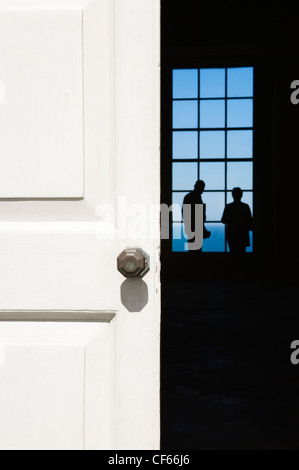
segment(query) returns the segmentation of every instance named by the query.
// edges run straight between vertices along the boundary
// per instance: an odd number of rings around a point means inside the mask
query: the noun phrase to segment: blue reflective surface
[[[249,233],[250,242],[250,246],[248,247],[246,247],[246,252],[253,252],[253,233],[251,230]]]
[[[200,131],[200,158],[225,158],[225,131]]]
[[[198,132],[194,131],[173,131],[173,158],[198,158]]]
[[[214,98],[212,97],[218,98],[225,97],[225,69],[200,69],[200,97],[203,98]]]
[[[193,100],[187,101],[181,100],[183,101],[173,101],[173,128],[176,129],[197,128],[198,124],[198,102]]]
[[[203,242],[202,252],[224,252],[225,250],[225,226],[221,223],[206,223],[205,225],[208,230],[211,231],[211,235],[209,239],[205,239]]]
[[[174,69],[173,72],[173,98],[198,98],[198,69]]]

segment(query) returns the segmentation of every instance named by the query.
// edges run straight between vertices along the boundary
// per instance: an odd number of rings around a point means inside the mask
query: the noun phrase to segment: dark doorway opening
[[[299,449],[297,396],[299,391],[298,369],[291,361],[291,344],[299,334],[299,322],[297,304],[298,273],[295,265],[297,175],[295,171],[298,151],[297,134],[299,111],[290,101],[292,81],[299,77],[299,68],[295,60],[297,47],[296,26],[289,14],[288,6],[279,6],[275,3],[241,2],[209,2],[201,3],[190,1],[162,0],[162,139],[161,186],[162,202],[171,205],[173,201],[173,164],[186,162],[186,155],[181,154],[182,138],[173,132],[190,132],[187,138],[196,139],[202,130],[199,121],[187,128],[173,129],[173,91],[172,84],[173,70],[197,70],[197,78],[202,69],[231,69],[252,66],[254,70],[254,155],[253,178],[254,250],[245,254],[237,268],[227,250],[204,252],[186,252],[173,249],[172,240],[162,240],[162,378],[161,407],[162,411],[161,442],[162,449]],[[190,163],[200,162],[199,150],[201,145],[190,144]],[[174,137],[176,142],[179,158],[173,158]],[[199,95],[191,96],[195,106],[199,106]],[[230,132],[231,128],[216,128],[215,132]],[[228,162],[226,153],[222,162]]]

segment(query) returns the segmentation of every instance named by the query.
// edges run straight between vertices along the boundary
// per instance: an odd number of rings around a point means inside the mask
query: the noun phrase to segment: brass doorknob
[[[139,248],[127,248],[121,252],[117,259],[117,268],[120,273],[127,278],[132,277],[142,277],[149,271],[150,267],[149,255]]]

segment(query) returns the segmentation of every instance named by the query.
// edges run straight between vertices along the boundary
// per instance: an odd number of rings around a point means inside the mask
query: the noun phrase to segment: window
[[[253,67],[233,67],[229,68],[189,68],[172,70],[172,203],[181,206],[173,211],[172,220],[173,231],[172,250],[176,252],[186,251],[186,237],[182,220],[181,209],[184,196],[193,189],[197,179],[205,180],[205,190],[202,197],[206,207],[206,228],[212,232],[211,237],[203,242],[203,252],[224,252],[228,250],[225,238],[225,228],[221,221],[222,214],[226,204],[232,202],[231,190],[235,187],[241,187],[243,194],[242,201],[248,204],[253,210],[253,89],[254,71]],[[252,244],[246,251],[252,251]]]

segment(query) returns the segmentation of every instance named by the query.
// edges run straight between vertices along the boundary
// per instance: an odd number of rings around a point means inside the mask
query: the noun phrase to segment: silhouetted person
[[[195,220],[196,212],[196,205],[203,204],[203,239],[210,238],[211,232],[207,230],[204,224],[206,217],[206,207],[202,200],[202,194],[205,188],[205,184],[203,180],[198,180],[194,186],[194,190],[187,194],[184,198],[183,202],[182,211],[183,219],[185,227],[185,231],[188,237],[189,250],[195,240],[194,233],[196,229],[196,224]],[[191,206],[189,210],[185,209],[187,205]],[[196,251],[202,251],[200,249]],[[190,220],[187,218],[190,217]]]
[[[231,254],[240,254],[245,253],[246,247],[250,245],[249,231],[253,229],[253,220],[249,205],[245,203],[241,202],[243,192],[241,188],[237,187],[232,190],[232,194],[234,202],[227,204],[224,210],[221,221],[226,225],[226,237]]]

